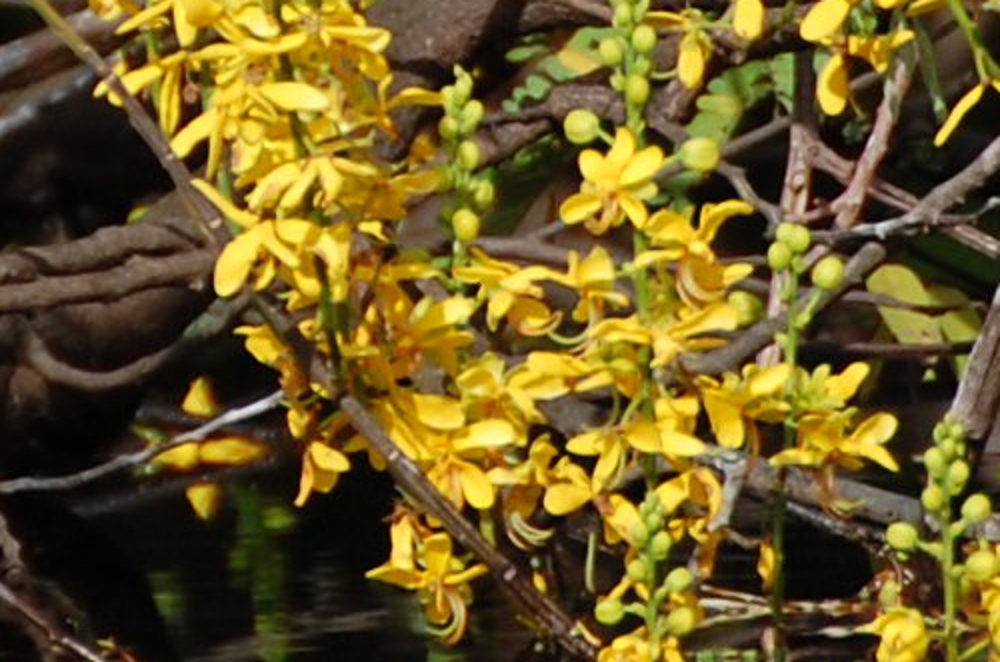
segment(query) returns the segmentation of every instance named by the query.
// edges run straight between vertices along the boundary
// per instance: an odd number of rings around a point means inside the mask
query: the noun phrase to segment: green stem
[[[1000,71],[983,44],[978,28],[966,11],[961,0],[948,0],[949,8],[972,51],[976,68],[981,80],[995,77]]]

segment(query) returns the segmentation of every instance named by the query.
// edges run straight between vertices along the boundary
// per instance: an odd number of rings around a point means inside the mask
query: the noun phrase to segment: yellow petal
[[[568,224],[573,224],[581,222],[591,217],[601,209],[602,205],[599,197],[591,193],[578,193],[571,196],[564,201],[560,207],[560,215],[563,221]]]
[[[939,147],[944,144],[956,128],[963,118],[981,99],[986,88],[986,84],[981,83],[970,90],[959,100],[936,135],[934,141],[935,146]]]
[[[386,564],[370,570],[365,574],[366,578],[393,584],[400,587],[411,590],[419,588],[425,583],[422,573],[412,569],[393,566]]]
[[[452,446],[457,452],[461,452],[473,449],[485,449],[502,447],[513,443],[516,438],[516,432],[512,424],[502,419],[489,419],[474,423],[458,433],[453,441]]]
[[[760,37],[764,30],[765,12],[761,0],[735,0],[735,5],[733,22],[734,30],[738,36],[748,41],[753,41]]]
[[[432,394],[413,393],[412,397],[417,416],[422,423],[438,430],[459,430],[465,425],[465,415],[460,402],[450,397]]]
[[[171,141],[171,148],[179,157],[184,158],[199,144],[208,138],[219,119],[218,110],[213,107],[204,112],[186,125],[181,131],[177,133]]]
[[[214,416],[218,413],[220,408],[210,380],[206,377],[200,376],[191,383],[188,391],[182,403],[181,407],[184,412],[191,416],[206,418]]]
[[[199,448],[199,458],[204,463],[225,466],[237,466],[251,463],[264,458],[267,454],[267,449],[264,445],[249,439],[237,437],[225,437],[204,442]]]
[[[308,450],[309,458],[317,467],[326,471],[342,473],[347,471],[351,468],[349,461],[345,455],[337,450],[318,442],[314,442],[309,444]]]
[[[612,173],[616,176],[622,173],[635,153],[636,143],[635,138],[629,129],[620,126],[616,131],[614,141],[611,148],[605,158],[605,164],[606,172],[610,174]]]
[[[543,501],[543,506],[548,513],[557,516],[565,515],[575,511],[590,500],[590,491],[585,487],[569,483],[557,483],[547,489]]]
[[[697,89],[701,84],[704,74],[706,59],[697,32],[687,31],[680,41],[678,63],[678,75],[681,82],[687,89]]]
[[[479,467],[469,463],[459,462],[460,477],[463,493],[466,501],[473,507],[481,510],[491,508],[494,502],[494,494],[493,487],[489,480]]]
[[[656,425],[648,421],[638,421],[627,425],[623,431],[624,436],[630,446],[646,453],[658,453],[661,449],[661,443],[659,431]]]
[[[812,42],[819,42],[831,36],[838,31],[850,12],[852,4],[849,0],[820,0],[820,2],[813,6],[802,21],[800,28],[800,35],[804,40]]]
[[[299,111],[318,112],[326,110],[330,104],[329,98],[322,90],[306,83],[291,81],[262,84],[258,89],[265,98],[280,108],[287,111]]]
[[[817,96],[821,109],[826,115],[833,116],[839,115],[845,110],[849,93],[849,81],[844,58],[840,53],[835,53],[828,61],[820,74],[817,84]]]
[[[792,372],[791,364],[784,363],[766,368],[755,373],[750,379],[747,385],[748,390],[751,395],[755,397],[760,397],[772,395],[776,393],[784,387],[791,376]]]
[[[190,486],[185,490],[185,495],[197,516],[203,520],[209,520],[217,513],[222,501],[224,494],[220,486],[214,483],[198,483]]]
[[[692,457],[700,455],[706,452],[706,445],[699,439],[693,436],[676,431],[665,431],[661,432],[662,448],[662,452],[667,455],[671,455],[681,457]]]
[[[607,177],[604,156],[592,149],[588,149],[581,152],[578,158],[578,164],[580,172],[586,181],[597,182]]]
[[[261,240],[257,233],[250,230],[237,236],[224,247],[217,260],[214,273],[214,285],[216,293],[222,297],[228,297],[239,291],[245,282],[259,255],[261,247]]]
[[[828,395],[844,403],[852,397],[869,373],[869,368],[868,364],[861,362],[855,362],[846,368],[843,372],[838,375],[828,377],[824,382],[824,387]]]
[[[757,567],[757,571],[762,580],[762,586],[765,591],[769,590],[773,584],[775,565],[775,554],[773,546],[770,539],[766,539],[761,542]]]
[[[652,178],[663,165],[664,157],[662,150],[657,146],[652,146],[641,150],[633,156],[622,173],[620,179],[620,185],[624,187],[633,187],[641,184]]]
[[[715,434],[719,444],[727,448],[735,449],[742,446],[745,438],[745,428],[742,418],[742,413],[739,406],[725,399],[725,395],[718,395],[706,391],[703,395],[703,401],[712,429]]]
[[[240,209],[230,200],[222,195],[213,186],[201,179],[193,179],[192,184],[200,192],[225,216],[237,224],[245,228],[248,228],[258,223],[260,219],[256,214]]]
[[[198,444],[194,443],[188,443],[172,448],[158,455],[154,458],[155,463],[181,471],[187,471],[197,466],[199,462],[199,453]]]

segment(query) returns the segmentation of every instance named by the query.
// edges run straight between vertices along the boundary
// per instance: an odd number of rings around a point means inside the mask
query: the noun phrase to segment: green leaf
[[[514,47],[506,53],[505,58],[508,62],[515,64],[520,64],[534,58],[550,52],[547,46],[540,44],[535,45],[525,45]]]
[[[981,330],[983,322],[981,315],[969,305],[969,300],[961,290],[936,285],[932,285],[927,287],[927,292],[932,301],[943,306],[953,306],[952,310],[945,312],[938,317],[941,331],[947,340],[954,343],[975,341]],[[967,354],[952,357],[953,367],[959,379],[964,374],[969,358]]]
[[[916,274],[909,268],[896,264],[886,264],[871,274],[866,281],[867,288],[870,292],[891,296],[904,302],[922,306],[929,306],[935,303]],[[921,344],[943,342],[943,337],[938,320],[934,316],[915,311],[883,306],[879,306],[878,311],[889,330],[899,342]]]
[[[690,135],[714,140],[723,144],[735,132],[746,111],[772,95],[774,87],[771,63],[765,61],[751,61],[740,66],[729,69],[710,81],[706,87],[707,92],[699,97],[696,102],[698,112],[686,128]]]

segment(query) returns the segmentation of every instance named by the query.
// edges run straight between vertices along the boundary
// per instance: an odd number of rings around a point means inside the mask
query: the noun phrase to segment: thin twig
[[[148,447],[140,451],[118,456],[107,462],[72,474],[56,477],[25,477],[0,481],[0,494],[8,494],[24,492],[56,491],[74,489],[93,482],[120,471],[142,465],[168,450],[189,443],[202,440],[223,427],[250,419],[277,408],[280,404],[283,396],[282,391],[278,390],[267,396],[242,407],[227,411],[195,429],[178,435],[163,443]]]

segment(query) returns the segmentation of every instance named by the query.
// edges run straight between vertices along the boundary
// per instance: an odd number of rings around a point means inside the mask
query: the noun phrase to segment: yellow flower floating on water
[[[571,196],[562,203],[560,213],[564,221],[569,224],[584,222],[586,228],[597,236],[621,224],[627,216],[635,225],[640,226],[646,221],[648,214],[644,201],[656,195],[658,189],[652,178],[663,165],[665,160],[662,150],[654,145],[637,151],[636,139],[628,128],[618,128],[613,144],[606,156],[592,149],[584,150],[579,157],[579,167],[584,179],[580,192]]]

